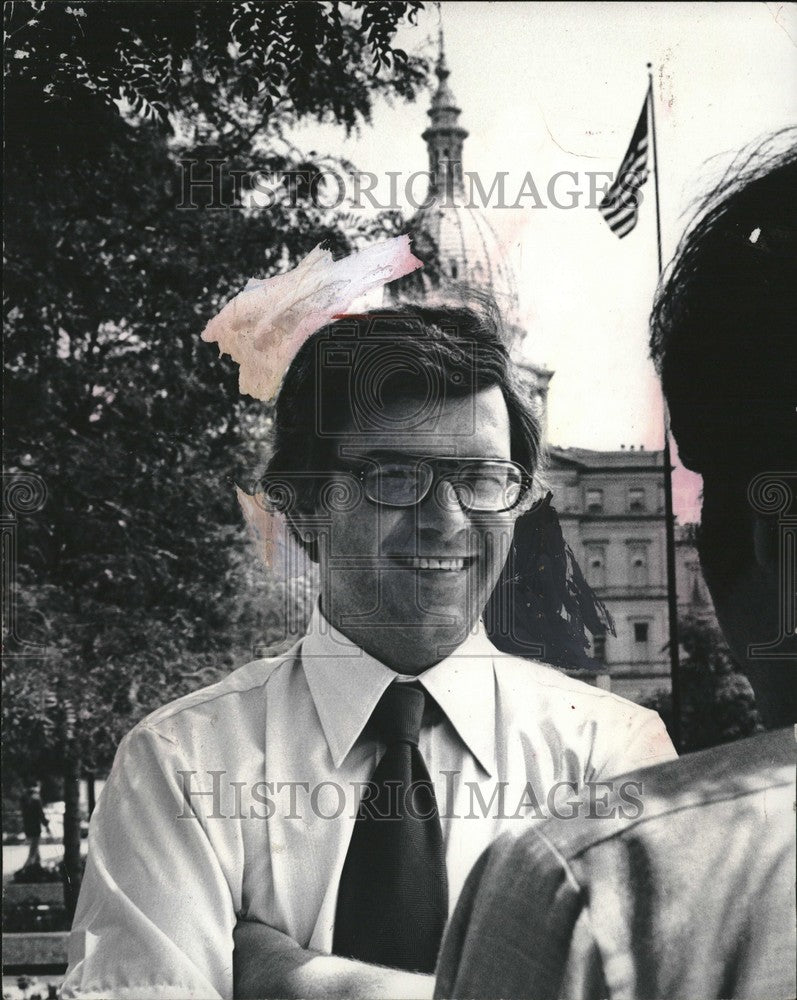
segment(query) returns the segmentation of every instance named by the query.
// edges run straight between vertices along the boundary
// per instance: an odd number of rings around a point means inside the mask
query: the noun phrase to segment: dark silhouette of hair
[[[523,390],[505,344],[496,307],[482,299],[478,307],[402,305],[342,318],[314,333],[300,349],[287,372],[275,406],[275,449],[266,471],[266,482],[277,480],[295,484],[293,503],[303,508],[311,508],[326,477],[337,461],[336,446],[341,433],[384,429],[388,426],[381,416],[381,401],[404,397],[418,401],[418,411],[432,412],[436,402],[449,398],[462,398],[497,385],[501,389],[509,415],[511,457],[533,475],[540,454],[540,429],[527,392]]]
[[[751,557],[751,512],[747,499],[747,484],[757,472],[797,469],[797,129],[786,129],[742,152],[703,201],[660,285],[651,316],[651,354],[660,374],[681,462],[704,476],[703,514],[698,546],[705,566],[718,586],[727,585]]]

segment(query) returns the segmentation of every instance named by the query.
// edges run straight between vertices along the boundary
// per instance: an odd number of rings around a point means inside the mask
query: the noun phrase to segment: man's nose
[[[439,479],[434,482],[428,493],[417,507],[417,515],[419,527],[434,527],[448,532],[470,526],[468,514],[461,503],[455,487],[447,479]]]

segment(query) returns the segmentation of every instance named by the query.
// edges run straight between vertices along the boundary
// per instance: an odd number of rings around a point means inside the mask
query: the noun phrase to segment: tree
[[[329,158],[304,155],[289,143],[290,128],[303,117],[332,118],[350,129],[368,120],[375,94],[410,98],[425,79],[426,65],[390,47],[395,27],[420,4],[92,3],[17,2],[6,5],[6,432],[7,468],[11,474],[33,471],[44,479],[49,497],[43,510],[25,523],[14,579],[25,618],[21,632],[47,645],[46,657],[9,658],[4,705],[7,773],[39,773],[69,763],[92,773],[108,767],[120,735],[150,710],[245,661],[254,646],[281,639],[278,616],[285,589],[265,576],[247,578],[257,589],[242,599],[246,545],[232,483],[250,486],[267,453],[270,407],[238,396],[236,369],[198,338],[207,320],[249,277],[284,270],[324,239],[337,251],[349,250],[370,224],[344,231],[303,180],[323,169]],[[181,209],[187,159],[224,161],[221,196],[231,208],[219,211],[198,197],[196,210]],[[278,175],[277,195],[266,211],[247,205],[247,180],[236,190],[235,170]]]
[[[685,655],[681,660],[681,700],[682,752],[691,752],[733,741],[753,734],[763,728],[755,704],[754,693],[747,679],[739,670],[718,627],[710,621],[687,616],[679,622],[679,639]],[[672,698],[670,692],[661,691],[645,703],[657,711],[671,732]]]
[[[245,100],[259,119],[267,119],[278,104],[289,107],[294,117],[330,117],[352,129],[358,122],[369,119],[373,95],[379,91],[411,99],[425,75],[423,64],[392,44],[396,28],[406,18],[412,23],[423,4],[417,0],[402,2],[281,2],[265,4],[246,0],[198,2],[167,0],[161,2],[101,0],[70,5],[52,0],[12,0],[4,9],[7,47],[6,86],[16,107],[23,91],[27,101],[58,104],[64,109],[90,92],[112,115],[121,101],[142,116],[169,126],[175,114],[206,114],[223,131],[219,94]],[[194,81],[190,93],[186,89],[186,78]]]

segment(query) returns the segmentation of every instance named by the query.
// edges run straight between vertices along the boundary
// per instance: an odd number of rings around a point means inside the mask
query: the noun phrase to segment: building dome
[[[447,66],[441,32],[439,58],[435,72],[438,82],[428,113],[431,122],[422,135],[427,145],[429,160],[429,190],[424,203],[409,222],[413,252],[425,266],[386,287],[388,297],[397,302],[440,300],[451,302],[460,299],[465,302],[482,291],[493,298],[501,314],[506,339],[545,427],[547,390],[553,372],[533,364],[523,356],[522,343],[527,333],[518,322],[518,297],[515,276],[485,209],[475,205],[463,175],[463,144],[469,133],[458,123],[461,112],[448,83],[450,72]]]
[[[517,289],[512,271],[506,262],[500,241],[484,212],[458,198],[433,203],[420,209],[410,222],[414,250],[423,261],[435,259],[436,268],[422,270],[420,274],[429,291],[437,285],[453,285],[460,283],[484,290],[494,297],[507,322],[514,322],[517,311]]]
[[[409,228],[415,253],[424,263],[424,268],[393,287],[394,297],[401,299],[428,297],[442,290],[447,299],[456,298],[459,290],[465,298],[471,290],[486,292],[496,300],[512,341],[520,332],[517,322],[517,288],[512,270],[505,258],[501,243],[484,210],[474,205],[464,182],[462,151],[468,133],[459,123],[460,109],[448,83],[449,75],[441,33],[439,58],[435,72],[438,82],[428,113],[431,122],[422,135],[427,145],[429,160],[429,188],[425,202],[410,221]]]
[[[424,204],[410,221],[413,250],[425,266],[415,279],[394,288],[399,297],[424,296],[443,288],[450,299],[457,288],[466,286],[489,293],[498,305],[506,322],[515,323],[517,311],[517,290],[512,271],[505,259],[500,241],[482,209],[473,205],[465,189],[463,173],[463,144],[469,133],[459,124],[460,109],[448,83],[450,72],[447,66],[441,33],[439,58],[435,72],[438,82],[428,113],[431,122],[422,135],[427,145],[429,161],[429,189]]]

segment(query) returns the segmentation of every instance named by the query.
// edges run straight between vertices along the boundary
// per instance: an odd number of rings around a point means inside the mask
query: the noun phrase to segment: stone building
[[[612,613],[617,635],[597,636],[593,641],[592,655],[606,666],[613,691],[637,701],[669,685],[667,580],[663,475],[663,452],[631,447],[612,452],[550,446],[547,476],[564,534],[590,585]]]

